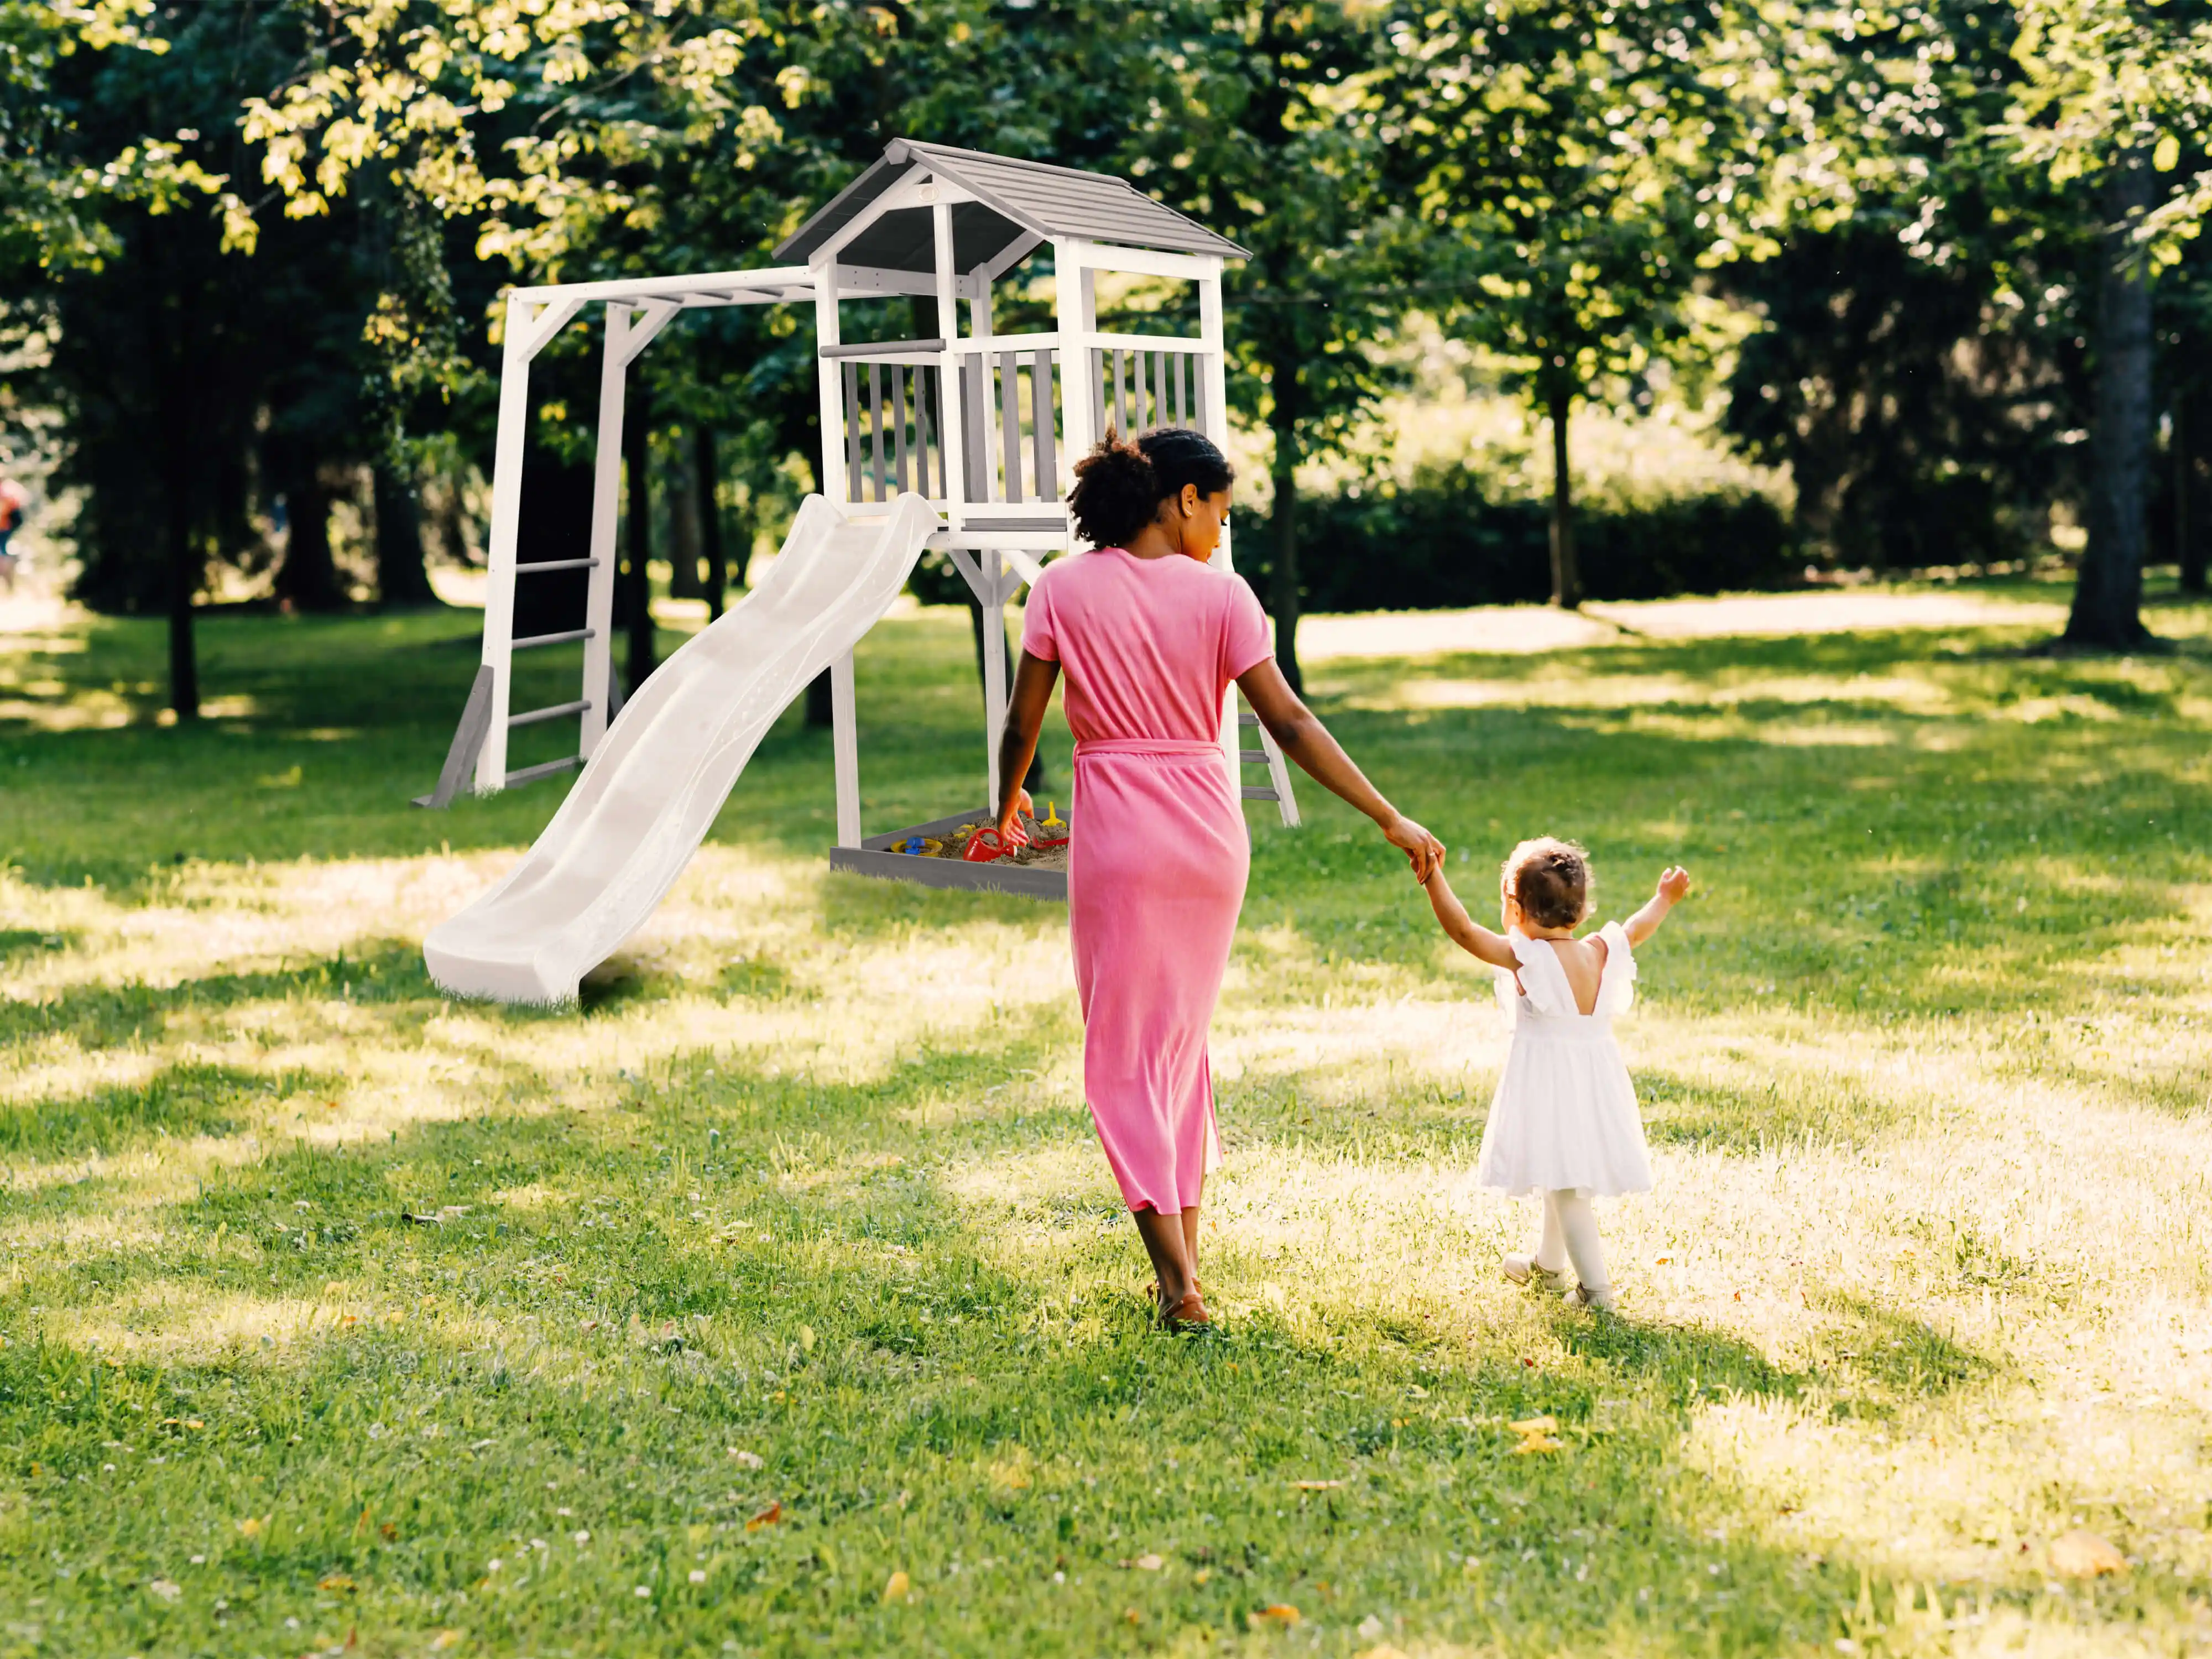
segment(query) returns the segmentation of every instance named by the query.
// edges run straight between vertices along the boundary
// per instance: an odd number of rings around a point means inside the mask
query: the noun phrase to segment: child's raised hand
[[[1688,871],[1680,866],[1670,866],[1660,876],[1656,887],[1656,894],[1670,904],[1680,902],[1692,889],[1692,879]]]

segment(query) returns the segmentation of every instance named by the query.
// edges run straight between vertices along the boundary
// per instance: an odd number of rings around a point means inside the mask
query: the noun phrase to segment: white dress
[[[1515,1194],[1571,1188],[1596,1197],[1650,1190],[1653,1182],[1634,1087],[1613,1036],[1611,1021],[1632,1004],[1636,967],[1625,928],[1613,921],[1600,933],[1608,949],[1594,1012],[1580,1014],[1567,976],[1551,943],[1515,931],[1507,936],[1520,963],[1518,990],[1510,972],[1498,975],[1498,995],[1512,1024],[1509,1054],[1482,1139],[1478,1174],[1480,1183]]]

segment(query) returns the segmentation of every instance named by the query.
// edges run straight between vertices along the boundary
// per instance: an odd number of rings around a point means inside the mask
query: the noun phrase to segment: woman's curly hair
[[[1574,843],[1547,836],[1524,841],[1514,848],[1501,866],[1501,894],[1517,902],[1523,915],[1540,927],[1574,927],[1590,914],[1594,882],[1586,850]]]
[[[1162,428],[1127,441],[1113,430],[1074,466],[1076,482],[1068,501],[1079,533],[1095,548],[1123,546],[1156,517],[1161,501],[1179,495],[1185,484],[1195,485],[1200,495],[1210,495],[1231,487],[1235,471],[1219,448],[1205,434],[1185,428]]]

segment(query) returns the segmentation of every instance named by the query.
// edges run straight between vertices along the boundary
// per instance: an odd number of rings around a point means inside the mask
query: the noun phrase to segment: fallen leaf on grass
[[[781,1522],[783,1518],[781,1501],[773,1502],[749,1519],[746,1523],[746,1529],[750,1532]]]
[[[1524,1436],[1549,1435],[1557,1433],[1559,1425],[1554,1416],[1546,1414],[1510,1423],[1508,1426],[1515,1433]]]
[[[1319,1491],[1340,1489],[1346,1484],[1342,1480],[1303,1480],[1291,1482],[1292,1489],[1304,1491]]]
[[[1302,1622],[1302,1616],[1296,1607],[1289,1604],[1272,1604],[1248,1615],[1248,1627],[1256,1630],[1274,1626],[1287,1627]]]
[[[902,1569],[890,1574],[884,1588],[881,1599],[885,1603],[905,1601],[912,1587],[909,1575]]]
[[[259,1536],[267,1528],[268,1517],[246,1516],[237,1522],[237,1529],[241,1535],[250,1540]]]
[[[1122,1568],[1149,1571],[1158,1571],[1165,1565],[1163,1558],[1155,1553],[1147,1553],[1136,1558],[1121,1559],[1118,1564]]]
[[[763,1467],[764,1460],[757,1454],[750,1450],[735,1447],[726,1448],[729,1455],[737,1461],[741,1467],[751,1470],[757,1470]]]
[[[461,1632],[454,1629],[446,1629],[439,1632],[430,1643],[431,1648],[435,1650],[444,1650],[458,1645],[463,1638]]]
[[[342,1573],[332,1573],[318,1581],[318,1587],[323,1590],[335,1592],[349,1592],[356,1588],[355,1582],[349,1575]]]
[[[147,1588],[150,1593],[165,1601],[174,1601],[181,1595],[181,1586],[173,1581],[158,1577],[149,1581]]]
[[[2051,1545],[2050,1559],[2052,1571],[2066,1577],[2086,1577],[2125,1574],[2127,1561],[2117,1548],[2099,1534],[2078,1528],[2060,1536]]]

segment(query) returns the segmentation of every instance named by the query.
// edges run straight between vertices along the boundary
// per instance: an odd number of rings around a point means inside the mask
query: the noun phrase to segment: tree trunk
[[[1297,363],[1285,352],[1270,365],[1273,501],[1270,521],[1273,555],[1269,601],[1274,621],[1274,647],[1277,664],[1292,690],[1304,693],[1302,672],[1297,659],[1296,635],[1300,616],[1300,578],[1298,557],[1297,468],[1299,454],[1297,424],[1299,416]]]
[[[1552,605],[1573,611],[1581,604],[1582,592],[1575,544],[1568,441],[1571,396],[1565,390],[1555,388],[1547,394],[1547,408],[1551,424],[1554,473],[1550,523]]]
[[[2139,617],[2146,538],[2145,509],[2152,439],[2152,307],[2145,254],[2128,233],[2152,204],[2154,184],[2142,156],[2132,152],[2120,158],[2106,176],[2096,337],[2098,363],[2093,417],[2091,483],[2087,541],[2064,638],[2068,643],[2118,651],[2139,647],[2150,637]]]
[[[2192,597],[2203,596],[2207,591],[2207,545],[2203,532],[2201,499],[2197,486],[2198,465],[2204,428],[2200,393],[2191,389],[2178,392],[2174,403],[2172,441],[2176,458],[2174,503],[2177,556],[2181,592]]]
[[[694,423],[694,474],[698,494],[698,514],[706,567],[706,583],[710,623],[722,616],[728,582],[719,496],[720,472],[714,432],[704,422]]]
[[[186,440],[184,428],[172,425],[165,445],[168,456],[165,508],[165,526],[168,568],[167,620],[169,705],[179,722],[197,720],[199,711],[193,603],[203,571],[191,532],[190,470],[183,453]]]
[[[656,667],[650,575],[649,407],[642,376],[633,377],[624,428],[628,530],[624,578],[628,604],[628,648],[625,674],[625,696],[634,696]]]
[[[664,464],[661,494],[666,507],[667,547],[672,569],[670,597],[702,599],[708,596],[700,573],[703,538],[699,492],[695,467],[696,445],[691,454],[684,453],[679,442],[672,464]]]
[[[348,599],[336,571],[329,536],[330,493],[319,477],[319,469],[311,464],[304,468],[287,489],[287,539],[283,561],[276,575],[276,596],[300,611],[323,612],[343,609]]]
[[[440,604],[427,575],[420,511],[410,480],[380,464],[372,471],[379,598],[385,607],[421,607]]]

